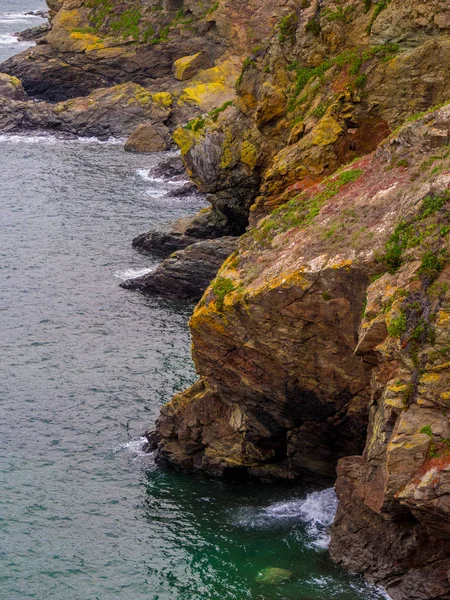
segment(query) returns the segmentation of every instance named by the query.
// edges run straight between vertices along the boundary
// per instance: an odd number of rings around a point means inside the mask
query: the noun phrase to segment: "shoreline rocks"
[[[120,284],[122,288],[141,292],[146,295],[155,295],[173,298],[199,300],[222,264],[236,249],[238,242],[238,238],[222,237],[218,239],[198,241],[174,253],[163,261],[154,271],[141,277],[128,280]]]

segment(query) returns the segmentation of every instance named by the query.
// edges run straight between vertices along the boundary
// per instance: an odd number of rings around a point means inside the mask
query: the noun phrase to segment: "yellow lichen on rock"
[[[201,134],[197,131],[190,130],[185,127],[180,127],[174,131],[173,136],[173,141],[177,144],[180,149],[182,155],[186,155],[198,141]]]
[[[171,107],[173,103],[173,97],[171,93],[167,92],[159,92],[152,95],[152,97],[153,101],[158,104],[165,107]]]
[[[313,134],[312,141],[313,144],[319,146],[327,146],[337,141],[339,137],[343,133],[343,129],[339,123],[336,120],[332,114],[327,113],[321,120],[316,127]]]
[[[77,50],[80,51],[90,52],[95,50],[104,49],[104,43],[102,38],[90,33],[83,33],[75,31],[71,33],[71,38],[77,42]]]
[[[242,162],[248,165],[252,170],[256,167],[258,160],[258,153],[257,149],[254,144],[246,140],[242,143],[241,148],[241,154],[240,158]]]
[[[183,57],[177,60],[173,64],[173,73],[175,78],[180,81],[184,81],[194,76],[198,70],[201,64],[202,60],[202,52],[199,52],[193,55]]]

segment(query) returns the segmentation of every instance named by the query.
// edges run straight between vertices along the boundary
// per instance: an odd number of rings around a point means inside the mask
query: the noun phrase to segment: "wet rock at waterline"
[[[292,572],[286,569],[275,567],[268,567],[259,572],[255,580],[257,583],[265,585],[278,585],[290,580],[292,580],[294,576]]]
[[[233,253],[238,243],[238,238],[223,237],[218,239],[199,241],[182,250],[176,252],[168,258],[154,271],[141,277],[128,280],[122,283],[120,287],[131,290],[135,290],[148,295],[156,295],[174,298],[199,300],[207,287],[216,274],[219,268],[229,255]]]
[[[38,25],[17,33],[16,36],[19,41],[36,41],[40,40],[49,32],[51,28],[49,23],[43,23],[45,24]]]

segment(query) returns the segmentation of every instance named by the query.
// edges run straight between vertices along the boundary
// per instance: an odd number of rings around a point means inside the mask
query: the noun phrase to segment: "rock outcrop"
[[[187,471],[202,470],[214,476],[239,472],[265,478],[332,477],[339,458],[337,489],[341,501],[330,550],[338,562],[386,586],[394,600],[449,598],[450,553],[448,534],[450,507],[450,411],[448,401],[449,286],[450,180],[450,104],[423,116],[418,115],[371,154],[304,191],[292,192],[291,199],[242,237],[237,251],[227,260],[195,310],[190,323],[195,363],[201,380],[162,409],[156,430],[150,437],[158,460]]]
[[[104,88],[95,91],[85,98],[78,98],[54,104],[43,102],[38,103],[27,99],[19,80],[10,76],[0,75],[4,78],[9,78],[6,84],[0,88],[0,131],[13,132],[35,130],[44,130],[84,136],[96,136],[102,138],[128,136],[143,122],[149,123],[168,146],[171,138],[168,128],[165,124],[170,112],[169,108],[157,98],[140,85],[133,83],[128,83],[110,88]],[[0,79],[0,83],[6,79]]]
[[[237,247],[238,239],[230,237],[222,237],[218,239],[198,241],[174,253],[152,272],[143,276],[125,281],[120,286],[126,289],[135,290],[147,295],[154,295],[172,298],[199,300],[210,283],[214,278],[219,268],[228,256],[232,254]]]
[[[363,2],[359,0],[314,0],[290,3],[290,12],[276,23],[275,33],[268,43],[256,47],[244,62],[234,106],[193,123],[190,129],[176,131],[175,140],[181,148],[187,169],[208,199],[244,232],[249,220],[252,226],[287,200],[291,195],[319,182],[342,165],[371,152],[410,115],[425,110],[450,98],[449,70],[450,66],[450,7],[440,1],[394,0],[386,2]]]

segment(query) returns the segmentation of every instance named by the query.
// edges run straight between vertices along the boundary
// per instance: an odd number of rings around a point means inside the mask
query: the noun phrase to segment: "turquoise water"
[[[125,154],[120,145],[63,141],[42,137],[0,136],[0,221],[1,231],[0,262],[0,318],[2,337],[2,381],[0,400],[0,600],[79,600],[274,600],[380,599],[382,594],[333,566],[326,553],[327,529],[335,509],[334,491],[314,492],[297,488],[192,479],[156,468],[151,457],[141,454],[143,430],[154,422],[161,404],[196,379],[190,356],[187,320],[193,307],[189,304],[147,298],[119,289],[119,281],[155,267],[157,261],[131,250],[131,237],[152,227],[161,227],[204,206],[201,198],[167,198],[164,194],[175,186],[146,177],[146,169],[163,158]],[[278,585],[265,585],[257,581],[265,569],[276,567],[289,571],[289,578]],[[37,2],[14,2],[14,12],[40,7]],[[13,3],[1,1],[0,12],[8,9]]]

